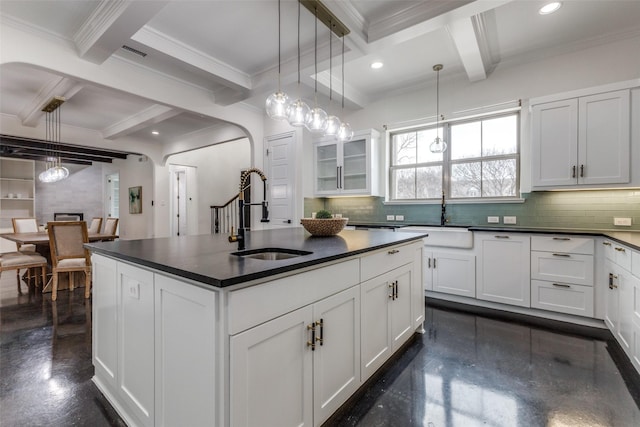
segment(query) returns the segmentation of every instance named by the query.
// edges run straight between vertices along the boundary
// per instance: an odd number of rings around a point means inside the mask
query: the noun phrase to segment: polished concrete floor
[[[387,369],[368,383],[367,387],[330,422],[330,426],[426,426],[430,427],[519,426],[585,427],[590,426],[640,426],[640,386],[637,375],[619,356],[619,349],[605,338],[596,339],[553,331],[544,326],[535,326],[447,309],[427,307],[426,334],[417,338]],[[52,302],[49,296],[34,292],[17,295],[14,273],[8,272],[0,278],[0,426],[119,426],[124,424],[91,381],[91,320],[89,300],[83,300],[82,289],[61,292],[57,302]]]

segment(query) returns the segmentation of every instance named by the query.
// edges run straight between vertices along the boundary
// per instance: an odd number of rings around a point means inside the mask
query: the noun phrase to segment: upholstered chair
[[[101,228],[103,219],[102,217],[94,217],[91,222],[88,228],[88,234],[96,234],[100,233]]]
[[[74,285],[74,273],[78,271],[84,272],[85,276],[85,298],[89,298],[90,294],[91,278],[91,263],[89,251],[82,246],[88,242],[87,224],[83,221],[60,221],[58,222],[48,222],[48,229],[50,245],[53,278],[52,279],[52,300],[55,301],[57,297],[59,274],[65,272],[69,272],[69,289],[73,291]]]
[[[39,230],[36,218],[12,218],[13,229],[14,233],[27,233],[38,232]],[[36,252],[36,246],[32,244],[20,244],[16,243],[18,251],[23,252]]]

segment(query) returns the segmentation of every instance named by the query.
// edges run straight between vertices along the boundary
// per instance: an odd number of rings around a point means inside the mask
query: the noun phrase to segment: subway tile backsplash
[[[504,216],[516,216],[518,227],[539,227],[605,230],[629,230],[640,231],[640,189],[626,189],[624,190],[598,190],[555,192],[534,192],[522,195],[525,203],[447,204],[447,216],[451,225],[483,225],[502,226]],[[311,216],[311,212],[323,209],[348,217],[352,223],[391,223],[386,220],[387,215],[404,215],[404,224],[440,224],[440,204],[410,205],[384,205],[384,198],[374,197],[354,197],[350,198],[305,198],[305,216]],[[632,218],[632,227],[613,226],[614,217]],[[500,224],[487,224],[487,216],[500,216]]]

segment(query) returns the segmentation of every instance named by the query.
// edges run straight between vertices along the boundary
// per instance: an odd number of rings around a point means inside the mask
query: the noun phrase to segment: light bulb
[[[447,143],[438,136],[434,139],[434,141],[430,144],[429,148],[432,153],[443,153],[447,148]]]
[[[271,119],[278,120],[283,120],[287,119],[287,109],[289,106],[290,101],[288,95],[281,91],[278,91],[271,94],[266,100],[265,106],[267,114]]]
[[[305,125],[310,132],[317,133],[324,133],[326,129],[327,125],[327,114],[322,108],[318,107],[314,107],[307,115]]]
[[[339,129],[337,136],[337,140],[345,142],[351,141],[354,135],[354,133],[349,123],[343,122],[342,122]]]
[[[305,121],[306,117],[310,110],[309,106],[305,102],[299,99],[289,105],[287,112],[287,119],[290,125],[296,127],[300,127],[305,125]]]
[[[325,132],[325,136],[337,136],[339,130],[341,125],[341,122],[339,118],[333,115],[329,115],[327,119],[327,126]]]

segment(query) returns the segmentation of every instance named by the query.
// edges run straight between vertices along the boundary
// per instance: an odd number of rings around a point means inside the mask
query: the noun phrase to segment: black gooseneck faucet
[[[265,223],[269,222],[268,215],[268,203],[266,200],[266,183],[267,179],[264,173],[259,168],[252,168],[243,172],[241,176],[238,199],[239,215],[238,230],[238,234],[234,235],[234,231],[232,226],[231,234],[228,238],[229,242],[238,242],[238,250],[245,250],[245,235],[246,231],[245,222],[245,206],[262,205],[262,215],[261,222]],[[249,177],[253,172],[259,175],[263,182],[263,201],[260,203],[244,203],[244,191]]]
[[[440,224],[441,226],[445,226],[447,221],[446,216],[446,208],[445,197],[445,193],[443,190],[442,194],[441,209],[441,213]]]

